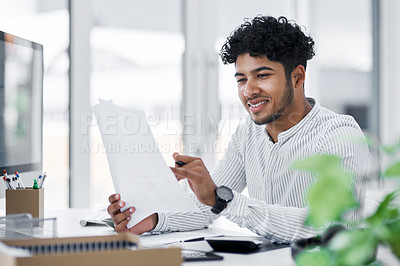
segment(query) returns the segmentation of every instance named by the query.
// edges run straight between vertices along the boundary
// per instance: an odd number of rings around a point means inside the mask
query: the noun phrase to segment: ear
[[[292,72],[292,76],[291,74],[292,79],[292,83],[294,88],[303,88],[304,83],[305,79],[305,69],[303,65],[298,65]]]

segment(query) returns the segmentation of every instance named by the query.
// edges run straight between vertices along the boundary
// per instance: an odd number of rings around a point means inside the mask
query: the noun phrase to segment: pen
[[[6,170],[3,170],[3,178],[5,185],[6,189],[11,189],[9,183],[7,181],[6,175],[7,176]]]
[[[22,181],[22,177],[21,179],[20,176],[18,172],[16,170],[15,175],[17,178],[18,188],[26,189],[25,188],[25,187]]]
[[[15,189],[19,188],[19,186],[17,177],[13,176],[15,177],[10,177],[12,184],[14,188]]]
[[[43,186],[43,184],[47,176],[47,172],[44,172],[43,177],[41,179],[39,186],[39,188],[42,188]]]
[[[192,242],[201,241],[205,240],[205,237],[199,237],[197,238],[188,239],[183,241],[181,242]],[[218,235],[216,236],[212,236],[215,237],[221,237],[226,235]]]
[[[187,164],[181,161],[176,161],[175,164],[176,164],[180,167],[185,166],[183,165]]]
[[[10,189],[15,189],[14,187],[11,179],[6,176],[8,176],[6,170],[3,170],[3,179],[6,183],[7,188]]]
[[[37,178],[38,187],[40,188],[40,185],[42,181],[42,175],[38,175],[40,176]]]
[[[198,238],[189,239],[182,241],[185,242],[191,242],[202,241],[206,239],[204,237],[200,237]]]
[[[11,188],[9,179],[4,176],[3,175],[3,179],[5,183],[6,189],[12,189],[12,186]]]

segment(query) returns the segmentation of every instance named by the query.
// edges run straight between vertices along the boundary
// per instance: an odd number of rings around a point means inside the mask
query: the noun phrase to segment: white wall
[[[399,83],[400,63],[400,11],[400,1],[396,0],[386,0],[381,2],[381,84],[381,97],[380,108],[381,112],[380,116],[381,120],[381,139],[384,144],[392,144],[399,140],[400,134],[400,87]]]

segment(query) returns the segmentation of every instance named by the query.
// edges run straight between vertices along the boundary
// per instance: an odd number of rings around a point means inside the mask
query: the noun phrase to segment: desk
[[[231,265],[235,266],[244,265],[285,265],[289,266],[295,264],[291,257],[290,247],[281,249],[245,255],[238,254],[218,253],[217,254],[224,256],[224,260],[220,261],[190,262],[183,263],[184,266],[198,266]],[[62,237],[87,236],[109,235],[115,233],[112,229],[105,226],[94,226],[80,227],[79,220],[87,215],[92,210],[88,209],[65,209],[67,210],[49,211],[45,212],[45,218],[57,217],[57,236]],[[381,246],[378,251],[378,258],[385,265],[391,266],[400,264],[387,248]],[[210,228],[202,230],[202,233],[209,234],[242,235],[247,233],[229,230],[219,227],[217,222],[217,225],[212,225]],[[212,250],[208,244],[203,240],[198,242],[187,242],[174,244],[183,248],[207,251]],[[157,241],[174,234],[193,234],[197,231],[167,234],[158,236],[141,236],[141,243],[146,246]]]
[[[224,260],[220,261],[188,262],[183,263],[184,266],[199,266],[230,265],[234,266],[245,265],[250,265],[254,266],[261,265],[295,265],[295,264],[291,257],[290,249],[287,248],[248,255],[221,253],[216,253],[225,257]],[[93,226],[81,227],[79,224],[79,220],[87,215],[89,210],[87,209],[66,209],[68,210],[48,211],[45,213],[46,217],[57,217],[57,232],[59,237],[87,236],[115,234],[115,232],[110,228],[103,226]],[[175,245],[181,246],[182,248],[209,251],[213,249],[204,241],[200,241],[198,242],[192,242],[176,243]],[[220,228],[211,226],[210,228],[202,230],[206,234],[242,235],[245,233],[227,230]],[[141,236],[141,243],[145,246],[156,238],[164,237],[164,235],[156,236]],[[195,232],[187,232],[191,234]],[[177,234],[184,234],[183,232]]]

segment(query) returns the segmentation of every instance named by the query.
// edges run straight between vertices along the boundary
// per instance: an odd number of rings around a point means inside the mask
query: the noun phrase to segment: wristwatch
[[[219,214],[220,213],[226,208],[228,203],[233,200],[233,193],[231,189],[225,186],[221,186],[214,190],[216,197],[216,204],[212,207],[211,211],[215,214]]]

